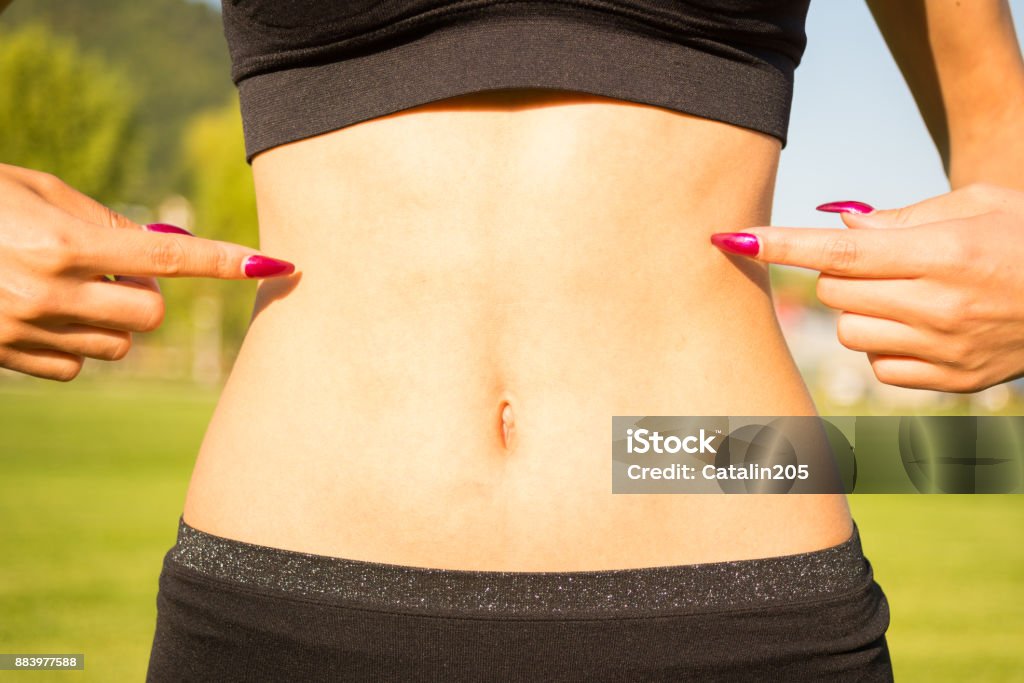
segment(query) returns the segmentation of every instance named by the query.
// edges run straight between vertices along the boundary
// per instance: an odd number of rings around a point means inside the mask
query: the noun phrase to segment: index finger
[[[835,275],[871,278],[919,277],[928,271],[927,249],[923,249],[916,228],[912,227],[878,231],[857,231],[841,229],[794,228],[788,227],[759,227],[746,230],[742,233],[718,233],[712,236],[712,242],[731,253],[743,253],[728,245],[745,243],[745,255],[760,261],[808,268]],[[756,252],[753,242],[756,238]]]
[[[113,273],[130,276],[181,277],[207,277],[225,279],[246,279],[286,275],[295,271],[294,265],[288,262],[270,258],[251,248],[232,243],[196,237],[145,231],[118,230],[114,231],[86,223],[80,223],[75,231],[77,259],[74,268],[96,274]]]

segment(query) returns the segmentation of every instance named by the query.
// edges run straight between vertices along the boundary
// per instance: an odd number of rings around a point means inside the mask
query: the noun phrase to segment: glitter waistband
[[[480,571],[428,568],[346,559],[263,546],[211,534],[187,525],[181,516],[175,545],[166,553],[164,569],[178,569],[256,590],[355,608],[462,617],[474,616],[612,618],[639,617],[766,606],[837,597],[867,588],[873,583],[871,565],[864,557],[856,523],[850,538],[839,545],[799,554],[749,560],[626,569],[557,572]]]

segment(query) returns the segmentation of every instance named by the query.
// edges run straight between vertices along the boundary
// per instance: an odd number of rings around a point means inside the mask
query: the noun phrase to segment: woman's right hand
[[[267,257],[243,245],[194,237],[182,230],[182,234],[162,234],[133,222],[74,189],[50,174],[0,163],[0,367],[43,378],[68,381],[77,376],[86,358],[119,360],[129,352],[133,333],[156,330],[164,318],[164,302],[155,278],[184,276],[243,279],[283,276],[294,272],[293,264]]]
[[[877,211],[862,202],[840,201],[818,206],[819,210],[841,213],[848,230],[781,227],[755,227],[740,233],[718,233],[710,239],[724,251],[767,262],[820,270],[816,293],[822,303],[841,312],[837,320],[837,338],[847,348],[865,353],[877,380],[893,386],[970,394],[1024,375],[1024,273],[1019,266],[1024,259],[1024,191],[979,182],[905,207]]]

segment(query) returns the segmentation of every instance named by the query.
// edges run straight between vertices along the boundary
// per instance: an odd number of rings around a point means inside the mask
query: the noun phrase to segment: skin
[[[909,86],[942,159],[953,190],[975,183],[990,183],[1024,191],[1024,178],[1020,170],[1024,152],[1024,65],[1007,0],[975,0],[969,3],[946,0],[908,0],[897,2],[870,0],[868,4],[885,39]]]
[[[500,91],[453,98],[274,148],[253,159],[261,242],[270,254],[296,263],[297,273],[261,284],[249,330],[200,449],[183,510],[186,523],[208,532],[263,545],[358,559],[447,568],[561,571],[709,562],[803,552],[841,543],[853,529],[844,496],[610,495],[608,478],[609,418],[613,415],[813,415],[815,410],[774,319],[765,263],[730,258],[707,245],[711,232],[727,225],[763,225],[769,220],[780,142],[760,133],[659,108],[594,96],[554,91]],[[105,272],[136,276],[239,276],[240,247],[181,236],[148,234],[95,206],[93,219],[56,207],[67,190],[41,194],[12,179],[0,191],[0,240],[21,284],[0,307],[10,349],[57,300],[82,321],[115,320],[130,296],[151,326],[162,317],[162,305],[147,287],[96,281]],[[66,338],[52,340],[56,352],[72,351]],[[110,284],[102,301],[82,295]]]
[[[780,144],[770,136],[665,110],[580,93],[525,91],[488,92],[444,101],[266,151],[253,159],[262,245],[301,267],[301,280],[267,282],[259,289],[253,321],[202,444],[185,503],[185,522],[222,536],[320,554],[411,565],[456,568],[561,571],[692,563],[797,552],[842,542],[853,529],[843,496],[612,495],[608,488],[611,415],[678,414],[813,414],[814,408],[775,322],[764,265],[738,266],[705,244],[713,226],[768,218]]]
[[[759,238],[758,261],[818,269],[817,296],[824,304],[839,311],[836,335],[845,347],[866,353],[875,376],[884,383],[904,387],[964,393],[974,392],[1024,375],[1024,303],[1011,293],[1024,291],[1024,275],[1019,266],[1024,258],[1024,241],[1019,237],[1024,209],[1024,192],[978,183],[901,209],[841,214],[849,230],[813,230],[771,227],[746,230]]]
[[[759,239],[757,260],[820,270],[817,293],[823,303],[840,311],[836,333],[843,346],[865,352],[876,377],[885,384],[966,394],[1024,375],[1024,307],[1013,293],[1024,291],[1024,279],[1018,274],[1024,247],[1021,231],[1024,211],[1024,65],[1006,1],[953,3],[946,1],[868,2],[917,102],[942,158],[953,191],[906,207],[863,214],[843,213],[843,221],[850,230],[808,230],[772,227],[743,230]]]

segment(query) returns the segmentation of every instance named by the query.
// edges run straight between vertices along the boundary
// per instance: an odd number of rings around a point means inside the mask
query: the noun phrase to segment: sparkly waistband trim
[[[181,516],[176,542],[166,555],[165,568],[181,568],[218,580],[261,591],[356,608],[462,617],[473,616],[620,618],[756,607],[836,597],[865,588],[873,582],[870,563],[864,557],[856,523],[850,538],[839,545],[804,553],[768,558],[699,564],[590,571],[533,572],[458,570],[408,566],[347,559],[263,546],[211,534],[189,526]]]

